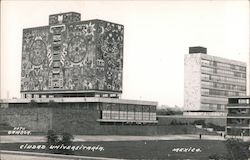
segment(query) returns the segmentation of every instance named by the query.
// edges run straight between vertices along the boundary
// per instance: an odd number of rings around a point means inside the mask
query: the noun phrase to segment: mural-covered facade
[[[103,91],[122,92],[122,80],[123,58],[123,35],[124,29],[123,25],[116,24],[100,20],[96,20],[80,21],[80,14],[73,12],[54,15],[51,15],[49,21],[50,26],[24,29],[23,32],[22,59],[21,88],[21,93],[30,92],[71,91],[88,91],[92,90],[97,91]]]

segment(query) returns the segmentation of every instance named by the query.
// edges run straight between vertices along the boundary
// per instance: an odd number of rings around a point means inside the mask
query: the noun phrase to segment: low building
[[[207,49],[203,47],[189,47],[189,54],[185,55],[184,76],[184,115],[192,115],[200,116],[198,115],[211,116],[222,116],[226,118],[226,106],[228,102],[228,97],[233,96],[246,96],[246,63],[229,59],[208,55],[207,54]]]
[[[34,132],[40,132],[45,133],[51,129],[61,133],[66,132],[74,134],[122,134],[126,135],[129,134],[138,135],[152,134],[157,130],[153,127],[158,122],[156,119],[156,108],[157,104],[156,102],[144,101],[129,100],[110,98],[88,97],[85,98],[79,97],[69,98],[56,98],[18,99],[0,100],[0,121],[13,127],[21,127],[26,128]]]
[[[228,111],[227,118],[226,131],[228,135],[245,136],[249,136],[250,134],[250,97],[235,97],[233,98],[229,98],[227,107]]]

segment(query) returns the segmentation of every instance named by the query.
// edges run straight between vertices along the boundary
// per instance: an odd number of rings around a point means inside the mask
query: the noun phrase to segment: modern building
[[[232,97],[228,99],[228,103],[227,107],[228,111],[227,120],[226,130],[228,135],[245,136],[250,136],[250,97]]]
[[[189,54],[185,55],[184,76],[184,115],[197,115],[220,116],[226,116],[226,106],[228,102],[228,97],[237,96],[246,96],[246,63],[229,59],[213,56],[207,54],[207,49],[203,47],[189,47]]]
[[[69,132],[73,134],[148,134],[156,131],[155,126],[158,122],[156,118],[156,110],[157,102],[119,99],[122,93],[123,63],[123,42],[124,26],[119,24],[96,19],[92,20],[82,21],[80,13],[72,12],[49,15],[49,25],[45,26],[23,29],[21,77],[21,89],[22,99],[14,99],[0,100],[0,121],[12,127],[23,127],[36,132],[46,132],[50,129],[62,132]]]
[[[72,12],[67,13],[57,14],[49,16],[49,24],[50,25],[23,29],[21,81],[21,92],[23,98],[56,97],[91,97],[95,96],[118,97],[122,92],[123,48],[123,40],[124,26],[110,22],[96,19],[94,20],[80,21],[81,17],[80,13]]]
[[[156,102],[119,99],[113,98],[89,97],[71,97],[65,98],[35,98],[0,100],[0,122],[13,127],[21,127],[26,128],[34,133],[45,133],[49,130],[52,129],[59,132],[66,132],[76,134],[133,134],[137,135],[154,134],[156,131],[156,125],[158,122],[156,119]]]

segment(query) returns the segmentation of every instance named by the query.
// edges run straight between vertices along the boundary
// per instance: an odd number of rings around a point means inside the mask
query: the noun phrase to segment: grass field
[[[72,152],[75,155],[82,155],[87,156],[115,158],[136,159],[180,159],[196,159],[200,160],[200,159],[204,160],[209,159],[208,157],[213,154],[216,154],[225,156],[229,154],[225,142],[221,141],[205,140],[174,140],[164,141],[117,141],[87,142],[74,142],[73,145],[75,146],[79,145],[92,146],[101,146],[105,149],[102,151],[96,151],[80,150]],[[20,149],[20,145],[25,145],[26,143],[7,143],[3,144],[0,144],[0,149],[5,150],[27,151],[36,152],[49,152],[54,150],[49,150],[28,149],[30,150],[24,149]],[[44,143],[28,143],[33,145],[46,144]]]

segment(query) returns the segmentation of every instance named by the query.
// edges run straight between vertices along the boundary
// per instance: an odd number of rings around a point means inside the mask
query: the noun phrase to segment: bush
[[[212,128],[216,131],[224,131],[225,129],[225,127],[213,124],[214,123],[209,123],[206,125],[208,128]]]
[[[66,145],[71,145],[73,141],[74,138],[73,135],[69,134],[71,133],[66,133],[66,132],[62,134],[62,138],[61,142]]]
[[[192,123],[195,125],[202,125],[203,128],[213,128],[215,132],[216,131],[225,131],[225,127],[213,124],[214,123],[207,123],[206,125],[205,120],[197,120]]]
[[[56,102],[53,100],[49,100],[48,105],[50,107],[58,107],[58,102]]]
[[[170,123],[170,125],[188,125],[188,123],[179,122],[175,119],[173,119]]]
[[[173,108],[165,108],[161,109],[157,109],[156,113],[157,111],[157,115],[181,115],[184,113],[180,110],[176,110]]]
[[[59,137],[55,132],[54,130],[48,130],[47,137],[47,143],[49,146],[52,145],[57,145],[59,141]]]
[[[228,150],[231,154],[232,159],[243,160],[248,158],[250,154],[249,153],[249,142],[243,142],[242,140],[234,138],[231,138],[227,140],[226,143]]]
[[[171,125],[176,125],[177,124],[177,120],[173,119],[170,124]]]
[[[195,125],[202,125],[204,128],[206,125],[205,120],[196,120],[192,123]]]
[[[57,133],[53,130],[49,130],[47,134],[47,148],[49,149],[51,145],[56,146],[56,145],[60,145],[71,146],[73,143],[73,139],[74,139],[73,135],[72,135],[69,133],[64,133],[61,135],[55,134]],[[56,150],[51,150],[50,149],[51,153],[56,153],[70,155],[68,154],[73,154],[75,153],[71,150],[67,149],[54,149]]]
[[[32,99],[29,104],[30,107],[38,107],[38,103],[33,99]]]
[[[217,154],[213,154],[209,156],[209,159],[212,160],[229,160],[230,159],[228,155]]]

